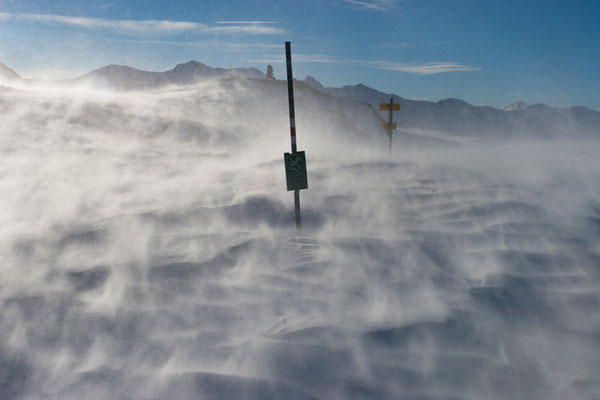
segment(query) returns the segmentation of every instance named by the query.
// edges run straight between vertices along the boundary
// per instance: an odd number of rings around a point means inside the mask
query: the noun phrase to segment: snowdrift
[[[286,192],[282,152],[289,151],[286,86],[280,81],[230,77],[191,85],[132,92],[104,91],[83,86],[18,88],[1,92],[0,222],[0,396],[4,399],[399,399],[588,399],[600,396],[600,234],[600,145],[597,141],[493,142],[416,131],[396,134],[391,157],[379,114],[370,105],[321,93],[301,84],[296,87],[298,146],[307,153],[309,189],[300,193],[304,231],[295,235],[292,194]]]

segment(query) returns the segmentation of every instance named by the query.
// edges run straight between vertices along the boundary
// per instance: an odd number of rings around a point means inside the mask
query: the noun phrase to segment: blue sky
[[[581,105],[600,109],[600,1],[430,0],[329,0],[281,1],[265,0],[248,1],[88,0],[0,0],[0,61],[26,77],[62,77],[75,76],[111,63],[161,71],[193,59],[215,67],[254,67],[264,70],[271,63],[278,78],[285,79],[283,42],[292,41],[295,78],[313,75],[327,87],[362,83],[385,92],[392,92],[407,98],[437,101],[449,97],[461,98],[473,104],[500,107],[518,100],[562,107]]]

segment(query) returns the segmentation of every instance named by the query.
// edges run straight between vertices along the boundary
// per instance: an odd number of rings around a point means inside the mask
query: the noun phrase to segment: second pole
[[[393,98],[390,98],[389,109],[388,127],[389,145],[389,154],[391,154],[392,148],[392,139],[393,119]]]

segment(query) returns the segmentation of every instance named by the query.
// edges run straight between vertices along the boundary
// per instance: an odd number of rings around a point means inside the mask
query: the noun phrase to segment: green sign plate
[[[295,153],[284,153],[284,158],[286,174],[287,190],[290,191],[306,189],[308,188],[308,186],[305,153],[303,150]]]

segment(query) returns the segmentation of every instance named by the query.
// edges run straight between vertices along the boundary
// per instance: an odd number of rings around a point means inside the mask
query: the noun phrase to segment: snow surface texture
[[[0,182],[0,399],[40,399],[592,399],[600,397],[600,183],[599,142],[587,141],[515,142],[467,139],[421,132],[395,133],[393,155],[389,156],[379,113],[363,103],[332,97],[298,86],[296,100],[299,149],[307,151],[310,189],[301,192],[303,235],[294,234],[292,193],[286,192],[282,152],[289,151],[286,87],[284,82],[229,78],[185,88],[123,94],[79,88],[4,89],[0,94],[1,137]]]

